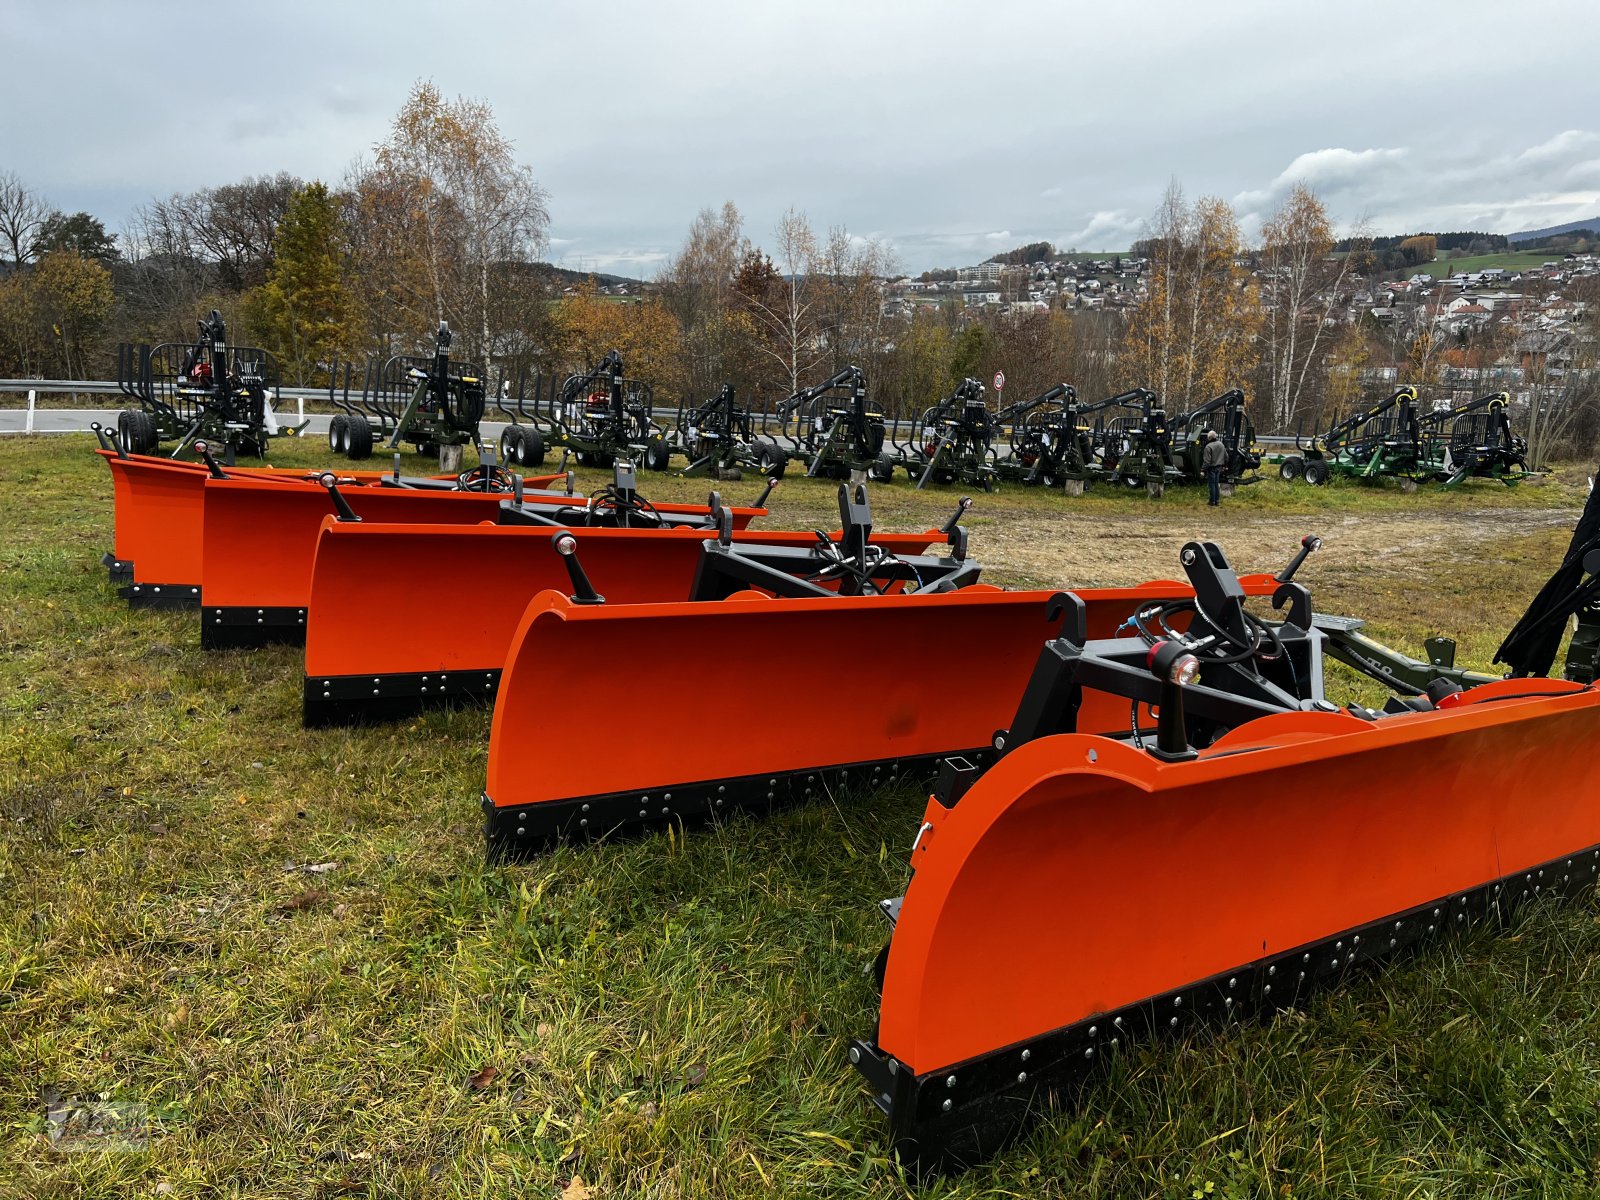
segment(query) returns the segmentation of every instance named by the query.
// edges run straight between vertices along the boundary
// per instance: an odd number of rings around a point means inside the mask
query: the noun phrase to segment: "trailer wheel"
[[[1304,465],[1304,477],[1306,482],[1314,486],[1323,486],[1328,482],[1331,476],[1331,470],[1326,462],[1319,460],[1307,460]]]
[[[763,476],[782,479],[789,464],[789,456],[776,446],[763,445],[758,452],[757,466]]]
[[[715,469],[715,477],[720,481],[738,481],[742,480],[743,476],[742,470],[736,466],[729,466]]]
[[[339,414],[334,416],[330,422],[328,433],[328,443],[330,451],[337,455],[343,455],[345,451],[345,444],[349,420],[349,416],[345,414]]]
[[[868,469],[869,477],[875,481],[886,483],[893,482],[894,461],[887,455],[882,455]]]
[[[1306,461],[1298,455],[1291,455],[1282,460],[1279,469],[1280,478],[1285,481],[1293,481],[1306,473]]]
[[[665,471],[670,467],[671,451],[663,439],[654,436],[647,444],[643,457],[643,464],[647,469],[657,471]]]
[[[118,417],[119,433],[124,447],[129,453],[140,454],[150,454],[159,449],[159,437],[154,423],[149,414],[141,410],[123,410]]]
[[[1054,489],[1062,485],[1062,479],[1055,471],[1046,469],[1040,472],[1037,478],[1040,484],[1047,489]]]
[[[544,464],[546,456],[546,446],[543,436],[537,429],[524,430],[520,445],[521,456],[519,460],[520,465],[537,466]]]
[[[370,424],[365,417],[358,415],[350,416],[345,435],[345,452],[351,460],[362,460],[370,457],[374,447],[374,435]]]
[[[503,431],[499,440],[499,453],[502,463],[510,465],[523,465],[525,461],[523,457],[523,440],[524,432],[519,426],[511,426]]]

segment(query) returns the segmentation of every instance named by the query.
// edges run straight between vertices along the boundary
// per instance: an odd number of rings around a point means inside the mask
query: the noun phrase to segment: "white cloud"
[[[1146,221],[1145,217],[1132,215],[1123,210],[1095,211],[1081,229],[1060,236],[1057,240],[1058,247],[1085,250],[1106,250],[1125,249],[1142,234]]]

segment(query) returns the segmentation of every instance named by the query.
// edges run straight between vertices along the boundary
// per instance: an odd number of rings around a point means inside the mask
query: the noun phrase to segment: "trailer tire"
[[[764,445],[758,450],[757,466],[764,477],[783,479],[789,463],[789,457],[786,452],[773,445]]]
[[[510,426],[502,432],[499,442],[499,452],[502,463],[510,465],[524,465],[524,432],[519,426]]]
[[[720,481],[740,481],[743,477],[743,471],[737,466],[715,468],[715,477]]]
[[[1305,460],[1299,456],[1292,455],[1283,459],[1279,466],[1279,475],[1282,480],[1288,482],[1299,478],[1305,474]]]
[[[344,452],[352,460],[363,460],[371,457],[374,446],[374,434],[371,426],[365,417],[358,415],[350,417],[345,431]]]
[[[1322,486],[1327,484],[1331,476],[1331,470],[1326,462],[1319,460],[1307,460],[1304,465],[1304,475],[1305,481],[1313,486]]]
[[[875,481],[886,483],[893,482],[894,461],[888,456],[884,455],[877,458],[868,470],[869,477]]]
[[[337,455],[343,455],[345,451],[345,444],[349,420],[349,416],[345,414],[338,414],[331,419],[328,431],[328,445],[331,452]]]
[[[544,463],[546,456],[546,445],[542,434],[536,429],[530,429],[524,431],[520,447],[522,456],[519,460],[521,465],[538,466]]]
[[[125,450],[133,454],[152,454],[159,448],[159,437],[152,419],[149,414],[141,410],[123,410],[118,417],[119,435]]]
[[[671,450],[663,439],[659,437],[654,437],[647,443],[643,457],[643,464],[646,469],[664,472],[669,468],[671,459]]]

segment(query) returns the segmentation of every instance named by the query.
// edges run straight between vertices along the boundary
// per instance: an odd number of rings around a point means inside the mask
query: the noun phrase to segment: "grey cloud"
[[[1299,176],[1321,189],[1342,221],[1366,214],[1390,232],[1477,220],[1504,229],[1584,208],[1600,178],[1600,136],[1570,115],[1600,112],[1589,43],[1578,36],[1542,40],[1535,75],[1507,78],[1500,3],[1458,0],[1445,21],[1397,20],[1386,0],[1342,0],[1336,8],[1238,0],[1223,6],[1148,0],[1135,7],[1007,0],[975,10],[967,0],[833,0],[756,4],[743,0],[615,0],[607,5],[468,0],[448,12],[422,0],[393,0],[380,8],[302,0],[208,14],[206,36],[255,50],[249,67],[209,90],[169,86],[180,53],[169,5],[152,0],[75,0],[73,6],[16,0],[6,12],[8,95],[42,99],[0,110],[0,169],[15,170],[61,207],[89,207],[114,227],[150,197],[280,171],[337,181],[352,158],[371,150],[419,74],[448,92],[484,98],[551,195],[553,245],[594,262],[648,271],[676,249],[699,208],[734,199],[758,242],[792,204],[819,226],[879,231],[909,271],[976,260],[1011,245],[1045,238],[1091,251],[1125,248],[1141,231],[1171,177],[1190,193],[1237,197],[1247,232]],[[1583,0],[1553,0],[1539,9],[1546,28],[1587,27]],[[83,28],[117,29],[116,38],[72,38],[72,87],[60,87],[62,39]],[[1394,65],[1445,62],[1463,87],[1427,74],[1397,80]]]

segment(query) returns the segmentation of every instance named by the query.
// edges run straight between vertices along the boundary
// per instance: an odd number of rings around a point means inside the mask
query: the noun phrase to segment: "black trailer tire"
[[[1305,473],[1306,464],[1304,459],[1297,455],[1291,455],[1283,459],[1279,466],[1279,474],[1281,479],[1287,482],[1302,477]]]
[[[510,426],[503,431],[499,440],[499,451],[501,462],[507,465],[524,465],[524,430],[517,426]]]
[[[328,443],[330,451],[337,455],[344,455],[348,425],[350,418],[345,414],[338,414],[331,419],[328,431]]]
[[[649,470],[664,472],[669,469],[671,458],[671,450],[665,441],[659,437],[654,437],[647,443],[643,457],[643,465]]]
[[[740,481],[743,477],[743,472],[738,466],[729,466],[717,468],[715,477],[720,481]]]
[[[119,432],[125,449],[131,454],[152,454],[159,449],[159,435],[149,414],[141,410],[124,410],[119,416]]]
[[[1304,467],[1304,477],[1306,482],[1314,486],[1321,486],[1326,485],[1331,477],[1331,469],[1325,461],[1312,459],[1305,462]]]
[[[523,432],[521,443],[521,456],[519,464],[529,466],[538,466],[544,463],[546,456],[546,445],[542,434],[536,429],[529,428]]]
[[[757,466],[764,477],[782,479],[790,462],[788,454],[777,446],[768,444],[760,447],[757,456]]]
[[[869,477],[874,481],[886,483],[893,482],[894,460],[887,455],[878,457],[868,469]]]
[[[371,457],[374,446],[374,434],[370,424],[365,417],[358,415],[349,417],[345,434],[344,451],[350,460],[363,460]]]

